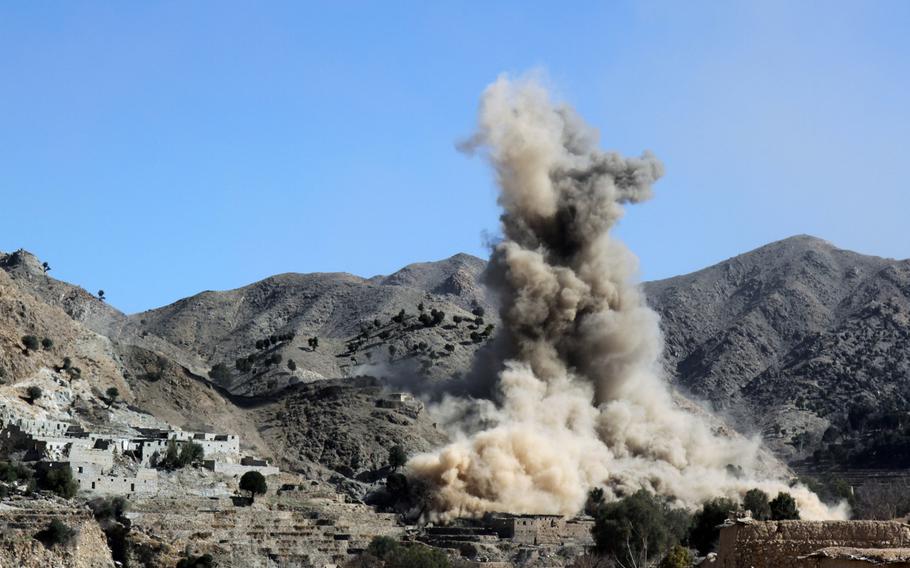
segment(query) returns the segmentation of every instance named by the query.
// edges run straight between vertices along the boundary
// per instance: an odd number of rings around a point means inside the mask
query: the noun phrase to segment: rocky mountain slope
[[[16,381],[60,364],[50,352],[21,358],[21,335],[47,328],[74,354],[97,354],[98,361],[78,359],[102,389],[117,384],[131,403],[179,426],[239,431],[263,455],[278,455],[297,470],[318,466],[364,480],[381,467],[387,443],[398,436],[414,451],[442,441],[424,416],[397,424],[400,416],[375,408],[382,389],[374,384],[338,391],[338,380],[365,374],[388,375],[392,368],[430,381],[454,377],[468,370],[476,352],[496,331],[495,303],[479,282],[485,261],[463,254],[438,262],[413,264],[391,275],[366,278],[345,274],[282,274],[235,290],[201,293],[168,306],[127,316],[81,289],[48,276],[37,259],[24,251],[0,256],[1,338],[5,343],[0,368]],[[880,456],[904,455],[904,428],[910,400],[910,263],[856,254],[811,237],[801,236],[779,241],[688,275],[643,284],[650,302],[662,317],[668,375],[681,391],[710,404],[742,432],[759,431],[777,453],[786,459],[887,465]],[[342,436],[347,414],[358,426]]]
[[[661,316],[666,342],[666,362],[670,376],[683,388],[731,416],[741,429],[758,428],[775,450],[791,460],[812,454],[844,438],[844,421],[853,408],[891,409],[905,416],[910,407],[910,262],[860,255],[812,237],[799,236],[771,244],[691,274],[645,284],[648,299]],[[874,432],[846,432],[854,445]]]

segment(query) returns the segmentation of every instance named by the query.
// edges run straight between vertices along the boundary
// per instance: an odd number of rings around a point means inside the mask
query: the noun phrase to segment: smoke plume
[[[435,514],[441,518],[479,515],[489,511],[574,515],[582,509],[589,489],[602,486],[610,499],[644,488],[690,508],[716,496],[736,497],[757,486],[772,494],[786,490],[795,496],[805,519],[844,517],[844,511],[827,509],[807,488],[789,486],[762,473],[758,441],[718,436],[703,420],[677,406],[658,365],[663,343],[656,313],[648,308],[635,279],[637,261],[625,246],[608,234],[628,205],[650,199],[653,185],[663,174],[663,164],[649,152],[633,159],[597,149],[597,134],[568,107],[552,103],[545,89],[532,79],[511,80],[502,76],[485,90],[480,107],[478,130],[467,146],[485,153],[495,170],[498,185],[503,239],[494,247],[487,278],[502,300],[500,343],[509,357],[487,381],[494,384],[498,403],[481,402],[482,430],[463,426],[453,443],[436,452],[415,456],[408,464],[409,472],[433,488]],[[466,402],[461,399],[443,404],[464,417]]]

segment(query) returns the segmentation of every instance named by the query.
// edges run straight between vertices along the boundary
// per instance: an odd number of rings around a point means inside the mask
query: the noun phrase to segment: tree
[[[604,490],[598,486],[589,491],[585,506],[585,513],[592,516],[596,516],[605,503]]]
[[[27,354],[31,351],[37,350],[40,345],[39,341],[37,337],[33,335],[27,335],[22,337],[22,342],[25,348]]]
[[[72,366],[72,361],[70,357],[64,357],[62,365],[61,369],[65,370],[69,370]]]
[[[394,445],[389,452],[389,464],[393,469],[397,469],[405,464],[408,459],[408,455],[404,448],[399,445]]]
[[[204,459],[204,449],[200,444],[193,442],[186,442],[181,447],[178,461],[179,467],[185,467],[201,461]]]
[[[472,314],[478,317],[482,317],[485,315],[485,311],[483,307],[479,306],[477,306],[472,310]]]
[[[98,291],[97,295],[99,300],[103,301],[106,299],[105,296],[105,291],[102,289]]]
[[[743,509],[750,511],[753,519],[763,521],[771,519],[771,511],[769,501],[769,496],[762,490],[755,488],[746,492],[743,499]]]
[[[785,492],[781,492],[769,503],[771,516],[771,520],[800,520],[800,514],[795,501],[791,495]]]
[[[54,492],[61,497],[68,499],[73,498],[76,494],[78,489],[78,485],[72,475],[72,471],[68,465],[61,467],[51,467],[45,462],[39,462],[36,471],[37,484],[40,489]]]
[[[27,388],[26,393],[27,398],[29,403],[32,404],[44,394],[41,388],[33,385]]]
[[[689,521],[689,516],[684,510],[671,508],[666,501],[643,490],[639,491],[618,501],[604,505],[597,515],[592,533],[597,553],[609,556],[622,568],[645,566],[663,557],[673,545],[678,543],[684,534]]]
[[[241,478],[239,484],[240,491],[241,490],[249,492],[251,500],[254,500],[257,494],[262,495],[267,492],[267,484],[264,476],[259,471],[247,471]]]
[[[308,339],[308,344],[312,351],[314,351],[318,348],[319,344],[319,341],[317,336],[312,337]]]
[[[67,546],[72,543],[77,534],[76,531],[64,523],[60,520],[55,518],[50,522],[46,528],[35,534],[35,538],[49,548],[59,545]]]
[[[455,347],[454,344],[448,343],[447,342],[444,347],[446,351],[450,352],[454,352],[455,351]]]
[[[177,469],[179,458],[179,451],[175,439],[168,440],[164,456],[159,463],[164,469],[171,470]]]
[[[237,371],[244,373],[251,371],[253,367],[252,358],[243,357],[239,358],[235,361],[235,367]]]
[[[51,270],[51,268],[48,262],[43,262],[42,265],[42,270],[44,274],[45,274]]]
[[[297,369],[297,367],[296,363],[292,359],[288,359],[287,362],[287,366],[289,370],[293,372]]]
[[[230,377],[230,372],[228,367],[223,363],[218,363],[213,366],[209,372],[209,377],[216,381],[227,381]]]
[[[106,390],[106,394],[109,399],[111,404],[116,401],[120,394],[118,389],[115,387],[110,387]]]
[[[276,365],[280,364],[282,360],[282,356],[278,353],[274,353],[268,360],[270,364]]]
[[[726,521],[730,513],[738,509],[737,504],[730,499],[722,498],[717,498],[706,502],[693,518],[693,524],[689,534],[689,542],[702,554],[706,554],[713,549],[719,536],[719,531],[717,527]]]
[[[53,340],[49,338],[46,337],[42,339],[41,344],[44,350],[49,350],[53,348],[54,344]]]

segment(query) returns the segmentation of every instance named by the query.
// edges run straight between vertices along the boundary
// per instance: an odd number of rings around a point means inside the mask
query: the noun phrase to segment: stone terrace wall
[[[103,533],[88,511],[63,509],[43,511],[19,510],[0,510],[0,568],[114,568],[114,564]],[[34,538],[35,534],[47,527],[51,520],[56,518],[78,531],[74,543],[68,547],[57,546],[49,549]]]
[[[366,548],[372,538],[377,535],[400,536],[404,529],[396,524],[395,515],[377,514],[362,505],[323,501],[315,510],[281,510],[252,507],[234,507],[219,500],[199,500],[197,505],[189,498],[182,505],[194,505],[191,512],[183,508],[160,512],[159,507],[138,505],[127,514],[136,530],[157,536],[181,548],[190,543],[213,554],[222,565],[252,568],[290,567],[321,568],[328,564],[341,565]]]
[[[910,526],[899,522],[885,521],[779,521],[759,522],[751,520],[729,524],[721,529],[719,550],[717,560],[711,566],[717,568],[815,568],[818,564],[816,559],[802,559],[798,558],[827,547],[881,548],[896,548],[910,545]]]

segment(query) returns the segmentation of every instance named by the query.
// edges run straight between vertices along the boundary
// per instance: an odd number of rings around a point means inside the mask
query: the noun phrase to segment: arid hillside
[[[410,265],[391,275],[366,278],[345,274],[282,274],[235,290],[201,293],[168,306],[127,316],[82,289],[51,278],[35,257],[23,251],[0,257],[3,317],[0,326],[4,349],[0,364],[8,384],[22,384],[70,356],[99,395],[112,384],[135,406],[178,425],[236,430],[264,455],[280,455],[296,468],[320,467],[365,480],[380,466],[387,449],[371,438],[371,419],[409,432],[380,434],[385,443],[399,435],[414,452],[441,441],[441,435],[420,420],[394,425],[398,418],[372,408],[382,389],[371,382],[362,393],[320,387],[364,375],[407,375],[411,381],[455,380],[470,368],[476,352],[495,336],[496,304],[480,283],[485,261],[460,254],[443,261]],[[860,255],[812,237],[798,236],[771,244],[691,274],[643,284],[650,303],[661,314],[668,378],[681,392],[720,412],[741,433],[760,432],[773,450],[786,460],[847,467],[910,467],[910,432],[904,432],[910,399],[910,262]],[[55,347],[23,357],[23,335],[53,336]],[[343,419],[345,404],[358,427],[343,436],[329,422]],[[300,433],[310,431],[306,444],[299,443]]]

